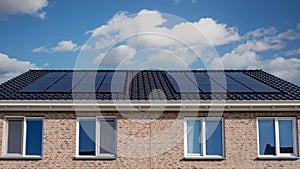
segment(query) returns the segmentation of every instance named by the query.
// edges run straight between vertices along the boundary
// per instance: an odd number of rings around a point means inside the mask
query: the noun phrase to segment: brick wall
[[[85,113],[78,114],[74,112],[38,112],[32,113],[2,112],[0,115],[0,151],[2,154],[3,132],[4,116],[44,116],[44,139],[43,156],[42,160],[14,160],[0,159],[0,168],[93,168],[97,167],[102,168],[231,168],[296,168],[300,168],[300,160],[257,160],[257,135],[256,116],[296,116],[298,128],[300,127],[300,114],[295,112],[283,112],[279,113],[275,112],[263,112],[259,113],[255,112],[245,112],[241,113],[235,112],[227,112],[223,114],[225,131],[225,160],[184,160],[183,122],[183,117],[186,116],[196,115],[191,113],[166,112],[162,113],[145,113],[124,112],[120,113],[112,112],[105,112],[101,115],[111,116],[117,116],[118,120],[118,138],[117,159],[113,160],[80,160],[74,159],[76,150],[76,116]],[[93,116],[100,115],[99,113],[87,113],[85,114]],[[199,113],[198,116],[207,116],[207,113]],[[298,137],[300,137],[300,130],[297,130]]]

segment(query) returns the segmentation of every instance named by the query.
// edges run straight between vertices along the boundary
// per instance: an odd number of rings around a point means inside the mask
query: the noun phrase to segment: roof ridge
[[[223,69],[225,70],[219,69],[204,69],[200,70],[194,69],[189,70],[179,69],[171,69],[159,70],[149,69],[145,70],[137,69],[31,69],[28,71],[37,72],[41,72],[39,71],[46,72],[44,71],[49,72],[55,71],[60,72],[84,71],[88,72],[95,71],[99,72],[104,71],[115,72],[113,71],[130,72],[135,72],[139,71],[150,72],[162,72],[160,71],[169,72],[208,72],[241,72],[260,71],[264,71],[261,69]]]

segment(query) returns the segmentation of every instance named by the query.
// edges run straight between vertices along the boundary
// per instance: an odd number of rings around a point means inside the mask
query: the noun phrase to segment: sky
[[[0,0],[0,83],[18,75],[30,69],[167,69],[215,69],[219,70],[228,69],[261,69],[295,84],[300,85],[300,0],[294,0],[167,0],[122,1],[110,0],[65,0],[61,1],[55,0]]]

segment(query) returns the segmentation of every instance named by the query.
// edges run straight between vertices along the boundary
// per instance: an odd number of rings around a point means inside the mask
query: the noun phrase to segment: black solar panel
[[[212,93],[216,92],[219,93],[223,93],[227,92],[225,88],[221,87],[220,85],[214,84],[215,85],[207,84],[201,84],[200,86],[199,84],[199,89],[200,87],[201,91],[208,93]]]
[[[97,92],[104,93],[117,93],[124,92],[124,88],[126,79],[126,72],[110,72],[108,73],[107,73],[101,85],[97,91]]]
[[[99,72],[100,73],[94,72],[88,72],[75,87],[73,87],[72,92],[91,92],[95,93],[101,84],[106,74],[107,73]]]
[[[71,92],[73,87],[75,87],[82,79],[86,74],[85,72],[71,72],[65,75],[65,76],[55,83],[49,88],[45,91],[48,92]]]
[[[192,82],[193,80],[189,78],[183,73],[167,73],[167,76],[170,82],[177,93],[188,93],[201,92],[197,86],[195,85],[196,81]]]
[[[38,92],[43,92],[47,89],[53,84],[66,75],[66,73],[64,72],[50,72],[43,76],[39,79],[33,83],[20,90],[20,92],[33,92],[31,93]]]
[[[113,93],[114,92],[124,92],[124,86],[126,79],[126,72],[88,72],[84,71],[82,72],[51,72],[43,76],[38,80],[24,88],[19,91],[20,92],[34,93],[39,92],[61,93],[80,92],[109,92]]]
[[[233,93],[244,93],[267,92],[279,92],[278,90],[259,81],[247,75],[242,72],[187,72],[183,73],[167,73],[167,76],[173,87],[177,93],[184,92],[199,92],[198,87],[202,92],[206,92],[210,93],[215,92],[220,93],[224,93],[228,92]],[[196,89],[194,88],[194,84],[196,84],[198,88]]]
[[[264,84],[264,83],[253,78],[247,75],[242,72],[238,72],[240,73],[228,73],[228,75],[245,86],[249,88],[255,92],[268,92],[272,93],[281,92],[276,89],[268,85]]]

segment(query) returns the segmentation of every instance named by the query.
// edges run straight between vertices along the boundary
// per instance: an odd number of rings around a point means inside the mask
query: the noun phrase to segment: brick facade
[[[114,112],[104,112],[102,115],[109,116],[117,116],[117,131],[118,135],[117,146],[117,158],[113,160],[83,160],[75,159],[76,149],[76,119],[77,115],[88,115],[93,116],[100,115],[99,113],[52,112],[28,112],[24,113],[16,112],[0,112],[0,152],[2,153],[3,138],[4,132],[4,116],[40,116],[44,117],[44,135],[43,158],[40,160],[18,160],[0,159],[0,168],[102,168],[229,168],[292,168],[300,168],[300,159],[296,160],[263,160],[257,159],[257,130],[256,117],[277,116],[290,116],[297,117],[297,134],[299,139],[300,135],[300,112],[294,112],[226,112],[222,115],[224,119],[225,151],[225,160],[184,160],[184,142],[183,117],[193,115],[192,113],[174,112],[155,113],[143,112],[124,112],[120,113]],[[199,113],[198,116],[207,116],[207,113]],[[298,139],[298,152],[300,143]]]

